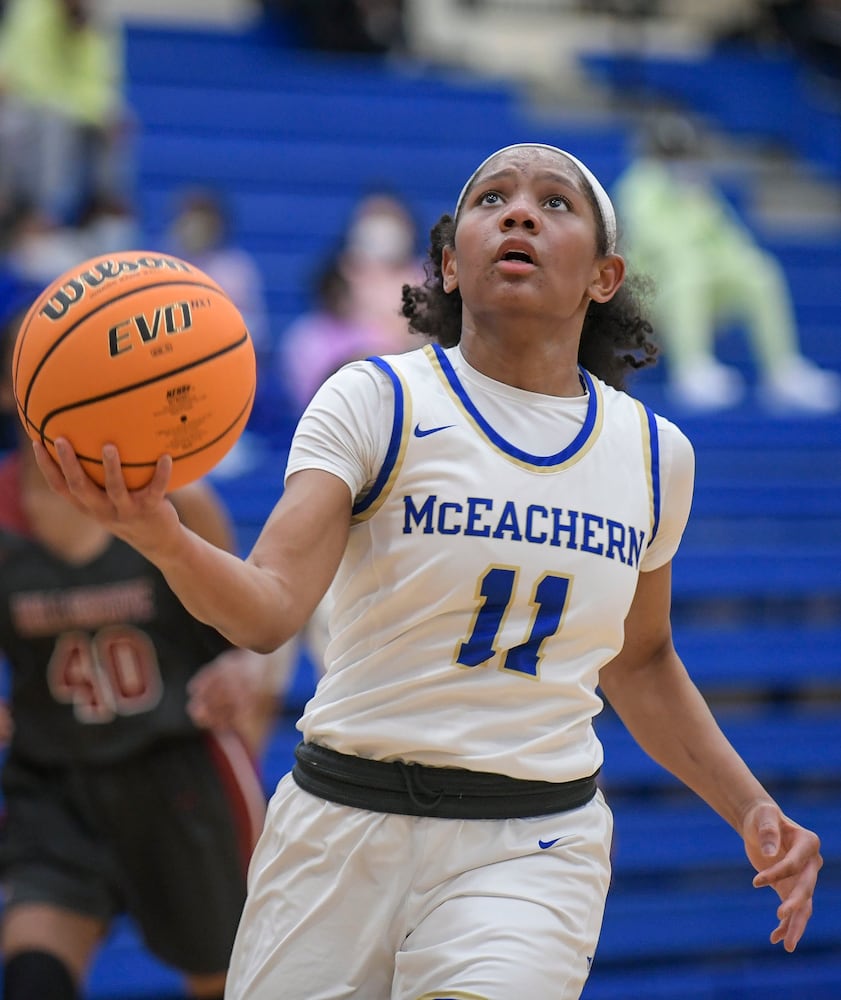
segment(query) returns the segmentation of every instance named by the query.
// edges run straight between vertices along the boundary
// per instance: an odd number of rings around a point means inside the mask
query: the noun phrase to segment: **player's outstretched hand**
[[[159,458],[152,480],[141,489],[129,490],[124,479],[119,455],[115,445],[105,445],[102,454],[105,489],[101,487],[87,475],[67,439],[59,438],[55,442],[57,463],[39,441],[33,441],[33,448],[38,466],[52,490],[65,498],[78,509],[92,517],[113,533],[149,556],[157,550],[165,550],[180,527],[178,514],[166,495],[172,464],[170,456]]]
[[[742,833],[748,858],[757,870],[753,883],[755,887],[771,886],[777,893],[781,901],[777,911],[778,925],[769,937],[772,943],[783,942],[786,952],[794,951],[812,914],[812,900],[819,870],[823,864],[818,836],[785,816],[773,802],[763,802],[754,806],[746,816]]]
[[[214,660],[202,667],[188,682],[188,713],[198,727],[218,730],[247,728],[248,717],[256,710],[257,702],[266,685],[263,676],[265,665],[263,657],[247,650],[233,649],[221,654]]]

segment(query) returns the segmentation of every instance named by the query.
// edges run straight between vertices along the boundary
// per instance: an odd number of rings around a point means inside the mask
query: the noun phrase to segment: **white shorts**
[[[529,996],[559,1000],[576,1000],[582,991],[596,950],[610,877],[609,857],[613,820],[600,791],[587,805],[564,813],[527,819],[477,820],[422,818],[372,812],[330,803],[301,790],[287,774],[272,797],[264,831],[251,861],[248,893],[229,969],[226,1000],[439,1000],[504,1000]]]

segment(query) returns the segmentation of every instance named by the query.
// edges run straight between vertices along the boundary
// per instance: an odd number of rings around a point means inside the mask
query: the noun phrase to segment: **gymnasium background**
[[[690,113],[703,129],[709,163],[735,205],[781,262],[791,283],[804,351],[821,365],[841,371],[841,81],[810,63],[803,51],[764,36],[754,2],[673,0],[406,0],[403,6],[405,44],[366,54],[302,47],[301,28],[278,8],[234,0],[118,0],[125,22],[128,100],[137,121],[137,217],[149,247],[163,241],[179,191],[201,182],[220,189],[230,204],[234,240],[253,255],[264,278],[274,340],[312,303],[312,269],[334,245],[358,197],[372,186],[388,185],[410,203],[424,231],[447,209],[465,177],[490,150],[526,139],[551,142],[576,152],[609,187],[629,161],[645,118],[663,107]],[[739,839],[717,816],[644,757],[608,711],[597,721],[608,758],[602,776],[616,815],[615,873],[600,947],[584,1000],[836,1000],[841,987],[841,416],[770,418],[748,400],[735,410],[701,416],[676,415],[663,391],[662,370],[639,377],[633,391],[684,428],[697,449],[698,473],[694,512],[675,566],[674,623],[678,648],[734,743],[788,812],[820,833],[825,860],[811,924],[795,956],[768,944],[775,906],[770,890],[755,891]],[[279,492],[294,415],[270,364],[261,373],[261,396],[243,448],[213,479],[236,519],[245,551]],[[119,924],[93,972],[90,995],[97,1000],[173,995],[178,981],[141,952],[130,924]],[[290,764],[294,718],[313,687],[313,665],[302,655],[263,766],[267,791]],[[735,331],[722,339],[721,357],[755,379],[743,335]]]

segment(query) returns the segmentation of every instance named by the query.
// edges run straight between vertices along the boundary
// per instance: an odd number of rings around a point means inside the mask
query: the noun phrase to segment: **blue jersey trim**
[[[655,415],[649,407],[644,406],[648,423],[651,455],[651,477],[653,508],[653,521],[649,545],[653,542],[659,527],[661,504],[660,462],[659,438]]]
[[[385,459],[372,487],[368,494],[354,505],[352,512],[354,516],[364,513],[374,504],[388,482],[397,460],[400,450],[404,417],[404,396],[402,382],[389,364],[379,357],[369,357],[368,360],[389,376],[394,389],[395,401],[391,434]]]
[[[586,417],[579,432],[570,444],[559,453],[548,456],[536,456],[517,448],[505,440],[483,417],[466,393],[444,351],[439,344],[432,344],[436,357],[449,385],[461,404],[481,430],[496,447],[513,458],[534,466],[545,467],[560,465],[575,455],[589,439],[596,424],[598,413],[598,403],[597,394],[590,375],[585,369],[579,367],[579,372],[586,386],[588,394],[588,405]]]

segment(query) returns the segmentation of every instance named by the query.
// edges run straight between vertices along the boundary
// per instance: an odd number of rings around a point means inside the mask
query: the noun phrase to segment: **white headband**
[[[576,166],[588,184],[598,205],[606,233],[608,253],[613,253],[616,248],[617,225],[614,207],[606,191],[596,177],[583,163],[570,153],[552,145],[528,142],[509,145],[502,148],[489,155],[473,172],[462,189],[456,204],[454,218],[457,218],[467,193],[477,176],[488,163],[499,154],[512,150],[526,148],[533,148],[549,150],[564,157]]]

